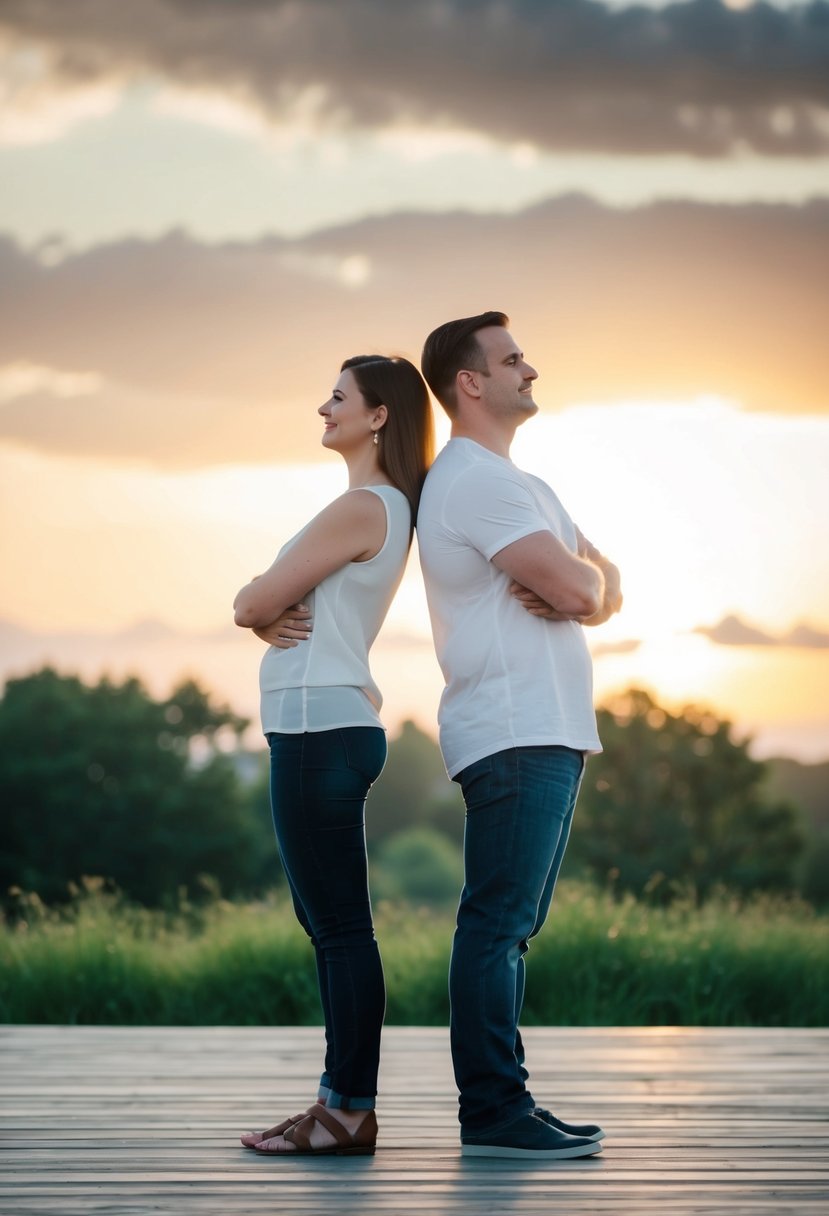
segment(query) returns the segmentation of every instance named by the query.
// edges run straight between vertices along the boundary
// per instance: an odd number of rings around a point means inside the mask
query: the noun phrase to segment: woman
[[[363,356],[346,360],[330,400],[318,409],[324,420],[323,446],[342,455],[348,468],[349,488],[285,545],[268,571],[241,589],[234,604],[236,622],[270,643],[260,671],[262,725],[271,749],[271,805],[276,833],[297,916],[314,944],[325,1025],[326,1055],[317,1102],[307,1111],[263,1132],[245,1133],[241,1143],[262,1153],[373,1153],[378,1129],[374,1112],[385,987],[369,902],[364,825],[364,799],[386,760],[386,739],[378,714],[383,699],[369,672],[368,652],[385,617],[405,567],[421,486],[433,454],[432,416],[426,386],[416,368],[405,359]]]

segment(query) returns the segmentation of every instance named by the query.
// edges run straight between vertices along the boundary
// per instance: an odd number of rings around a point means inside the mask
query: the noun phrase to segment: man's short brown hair
[[[475,370],[488,375],[484,353],[477,338],[477,331],[483,328],[494,326],[506,328],[510,322],[506,314],[496,311],[489,311],[481,314],[444,323],[429,334],[424,345],[421,361],[422,372],[432,392],[451,418],[457,409],[456,378],[460,370]]]

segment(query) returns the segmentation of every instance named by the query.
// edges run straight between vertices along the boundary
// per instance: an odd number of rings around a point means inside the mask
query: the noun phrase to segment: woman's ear
[[[376,409],[374,413],[374,421],[378,429],[386,423],[388,416],[388,410],[385,404],[381,404]]]

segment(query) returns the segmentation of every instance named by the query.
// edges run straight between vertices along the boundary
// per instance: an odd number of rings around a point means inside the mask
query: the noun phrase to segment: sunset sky
[[[674,708],[695,701],[731,718],[757,754],[829,759],[829,4],[701,0],[633,5],[615,0],[146,0],[132,7],[99,0],[1,0],[0,30],[0,679],[49,662],[90,677],[138,671],[158,694],[189,672],[255,720],[260,642],[232,626],[230,605],[237,588],[269,563],[280,544],[345,485],[343,463],[321,449],[318,413],[345,356],[375,351],[417,358],[426,332],[450,317],[501,308],[538,375],[540,414],[517,434],[513,458],[551,483],[583,531],[622,568],[625,611],[592,635],[597,701],[636,684]],[[415,555],[373,657],[391,730],[406,716],[433,732],[440,685]]]

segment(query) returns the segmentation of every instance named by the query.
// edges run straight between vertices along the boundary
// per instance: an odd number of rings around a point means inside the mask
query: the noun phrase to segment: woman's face
[[[320,406],[318,412],[324,420],[324,430],[321,442],[326,448],[342,453],[359,449],[373,443],[372,423],[376,426],[375,416],[377,412],[368,408],[351,370],[346,368],[339,376],[330,399]]]

